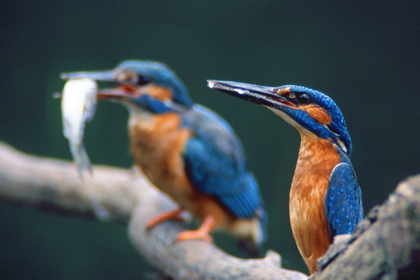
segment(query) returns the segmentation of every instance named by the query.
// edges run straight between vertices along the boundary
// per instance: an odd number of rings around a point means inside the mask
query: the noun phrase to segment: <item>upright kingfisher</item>
[[[301,136],[301,141],[298,159],[290,190],[289,203],[290,220],[293,234],[299,250],[311,274],[316,271],[316,260],[325,253],[332,241],[334,236],[342,234],[351,234],[363,217],[363,211],[360,186],[358,186],[353,168],[349,158],[352,148],[352,143],[342,113],[334,101],[323,93],[303,86],[289,85],[274,87],[227,81],[211,81],[207,81],[209,87],[254,103],[265,106],[297,129]]]
[[[132,154],[137,165],[154,185],[169,196],[179,205],[178,209],[157,216],[149,222],[149,228],[168,219],[177,219],[182,211],[186,210],[203,223],[197,230],[184,231],[178,235],[177,240],[202,239],[211,242],[210,230],[227,230],[237,237],[242,248],[253,256],[257,256],[259,247],[265,238],[265,214],[257,182],[247,165],[243,149],[240,142],[227,122],[210,110],[191,101],[186,88],[171,69],[159,62],[134,60],[121,62],[115,69],[106,71],[69,73],[60,75],[63,79],[86,78],[110,84],[115,88],[98,90],[98,99],[107,99],[118,102],[126,106],[129,112],[129,133]]]

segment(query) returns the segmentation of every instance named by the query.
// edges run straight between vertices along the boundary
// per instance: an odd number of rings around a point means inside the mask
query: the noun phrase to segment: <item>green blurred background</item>
[[[57,1],[4,1],[0,3],[1,66],[0,139],[28,153],[44,156],[70,159],[68,144],[62,135],[60,103],[52,98],[52,94],[61,90],[65,83],[58,78],[61,72],[112,68],[124,59],[151,59],[167,63],[187,85],[194,100],[213,109],[231,123],[245,146],[250,164],[258,179],[265,200],[269,221],[267,247],[281,253],[289,268],[307,272],[292,238],[288,216],[288,194],[299,147],[299,136],[295,129],[264,108],[206,89],[206,79],[224,79],[271,85],[291,83],[309,86],[329,94],[338,104],[344,113],[354,145],[352,159],[363,193],[365,211],[383,202],[399,181],[419,171],[419,141],[420,119],[418,98],[419,78],[419,1],[289,1]],[[17,207],[0,202],[0,279],[142,279],[151,269],[134,250],[128,240],[125,226],[60,216]],[[93,163],[129,167],[133,162],[128,152],[125,109],[117,104],[103,102],[99,104],[96,116],[88,128],[86,139],[87,150]],[[218,234],[217,241],[224,249],[236,254],[236,250],[227,237]]]

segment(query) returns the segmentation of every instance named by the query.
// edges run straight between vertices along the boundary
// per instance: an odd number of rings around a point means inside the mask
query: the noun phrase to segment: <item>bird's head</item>
[[[189,98],[187,89],[171,69],[162,63],[151,61],[145,61],[131,60],[122,62],[113,70],[86,72],[65,73],[61,75],[61,79],[84,78],[88,78],[100,82],[115,85],[115,88],[99,89],[98,94],[98,99],[109,99],[131,105],[137,106],[144,110],[154,113],[160,113],[173,110],[176,108],[187,108],[192,106],[192,102]]]
[[[287,85],[275,87],[256,85],[238,82],[209,80],[208,83],[209,88],[215,89],[242,99],[265,106],[281,117],[287,122],[297,128],[301,133],[310,132],[318,137],[332,141],[338,145],[346,154],[350,154],[352,149],[351,139],[347,129],[345,121],[341,111],[333,100],[323,93],[306,87],[294,85]]]

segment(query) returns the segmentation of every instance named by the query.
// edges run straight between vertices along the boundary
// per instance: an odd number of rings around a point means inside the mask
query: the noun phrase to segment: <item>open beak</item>
[[[67,80],[70,79],[91,79],[97,82],[109,84],[117,86],[115,88],[99,89],[97,93],[97,98],[100,99],[114,99],[114,100],[130,98],[140,95],[140,94],[136,88],[128,82],[118,78],[120,76],[118,71],[113,70],[108,71],[88,72],[82,72],[64,73],[60,75],[61,79]]]
[[[292,105],[289,101],[279,94],[277,92],[277,88],[275,87],[263,86],[245,83],[230,81],[208,80],[208,87],[228,94],[245,100],[250,102],[262,105],[267,107],[274,108],[281,110],[283,107]]]

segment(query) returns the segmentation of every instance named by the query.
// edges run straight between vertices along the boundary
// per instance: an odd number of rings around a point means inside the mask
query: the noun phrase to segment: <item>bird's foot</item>
[[[147,225],[147,229],[150,229],[163,222],[167,220],[173,220],[184,221],[186,220],[179,216],[182,213],[183,209],[181,208],[177,208],[177,209],[170,211],[162,213],[150,219]]]
[[[207,217],[199,228],[196,230],[182,231],[184,232],[179,233],[176,240],[177,242],[187,240],[195,240],[200,239],[205,241],[211,243],[213,242],[213,238],[211,237],[209,233],[210,231],[213,227],[214,223],[214,219],[211,217]]]

